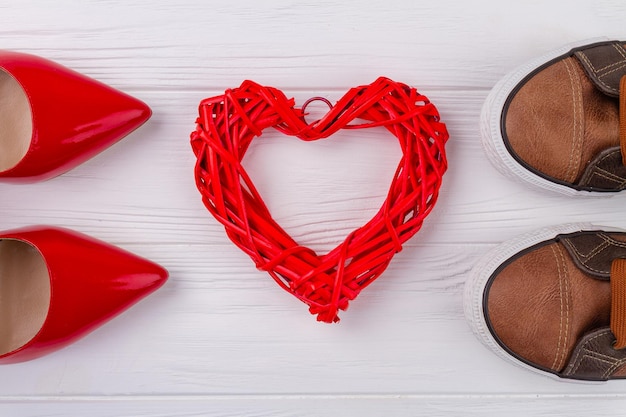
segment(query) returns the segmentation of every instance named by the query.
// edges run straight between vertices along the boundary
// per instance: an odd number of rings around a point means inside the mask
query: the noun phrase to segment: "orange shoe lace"
[[[611,287],[611,305],[610,328],[616,339],[614,346],[615,349],[621,349],[626,347],[626,259],[618,259],[613,260],[611,267],[610,281]],[[625,80],[622,77],[622,82]]]

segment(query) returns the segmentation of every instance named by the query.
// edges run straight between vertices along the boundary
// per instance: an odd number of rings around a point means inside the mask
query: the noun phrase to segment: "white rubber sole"
[[[483,308],[483,297],[488,280],[500,265],[521,251],[537,244],[553,238],[558,235],[585,230],[623,231],[623,230],[594,225],[589,223],[573,223],[544,228],[518,237],[502,244],[484,255],[477,263],[472,270],[464,288],[464,310],[467,321],[471,329],[482,343],[508,362],[523,368],[559,381],[591,383],[604,383],[600,381],[586,381],[563,378],[549,372],[543,371],[517,359],[500,346],[488,328]]]
[[[567,53],[574,48],[608,40],[608,38],[595,38],[569,44],[535,59],[519,67],[500,80],[491,91],[483,105],[480,122],[482,143],[488,158],[495,167],[506,176],[550,192],[554,192],[570,196],[611,196],[611,193],[580,191],[548,180],[532,172],[516,161],[506,148],[501,129],[501,118],[505,103],[512,92],[523,79],[537,68],[546,63]]]

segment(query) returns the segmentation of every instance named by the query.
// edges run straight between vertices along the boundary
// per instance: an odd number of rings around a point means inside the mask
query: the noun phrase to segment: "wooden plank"
[[[505,396],[415,396],[405,395],[383,396],[231,396],[203,398],[190,397],[172,398],[155,397],[102,399],[98,398],[57,398],[24,402],[19,400],[0,402],[0,411],[6,415],[33,416],[56,416],[77,415],[131,417],[190,417],[211,415],[217,417],[271,417],[337,415],[349,417],[400,415],[426,415],[434,417],[446,417],[452,415],[474,416],[495,415],[525,416],[586,415],[620,416],[626,403],[623,398],[609,395],[571,397],[562,395],[550,396],[517,395]]]
[[[248,1],[229,3],[214,1],[148,2],[94,1],[77,4],[70,0],[53,3],[35,1],[20,3],[20,7],[5,7],[0,18],[3,47],[40,53],[117,86],[151,90],[155,88],[177,92],[191,88],[213,88],[236,85],[246,77],[287,88],[347,86],[369,82],[381,74],[424,85],[454,88],[461,86],[488,88],[508,69],[536,55],[572,41],[603,35],[617,37],[623,34],[621,17],[625,12],[624,4],[617,0],[608,0],[591,3],[580,0],[567,2],[568,18],[563,20],[563,2],[530,1],[508,6],[496,5],[490,0],[465,1],[449,0],[431,4],[393,0],[382,5],[376,0],[302,3],[296,6],[289,0],[264,1],[262,7]]]

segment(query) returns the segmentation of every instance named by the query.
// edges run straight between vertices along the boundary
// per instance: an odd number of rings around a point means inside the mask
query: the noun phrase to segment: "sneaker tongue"
[[[616,339],[614,349],[621,349],[626,347],[626,259],[618,258],[612,261],[610,278],[611,288],[611,306],[610,327]]]

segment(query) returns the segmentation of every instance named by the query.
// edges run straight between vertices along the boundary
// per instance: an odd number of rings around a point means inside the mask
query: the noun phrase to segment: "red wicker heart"
[[[224,225],[228,238],[252,258],[258,269],[267,271],[278,284],[308,305],[319,321],[336,322],[338,310],[345,310],[362,289],[374,281],[386,268],[394,255],[402,249],[402,244],[416,233],[436,202],[442,177],[447,167],[444,146],[448,138],[446,127],[440,120],[436,107],[424,96],[406,85],[381,77],[371,84],[350,89],[323,118],[308,125],[303,108],[296,108],[294,99],[288,99],[280,90],[245,80],[239,88],[228,90],[222,95],[204,100],[200,103],[196,129],[191,135],[191,144],[197,159],[195,170],[196,183],[206,207],[217,220]],[[398,139],[403,152],[386,199],[377,214],[365,225],[351,232],[341,244],[325,255],[320,255],[294,241],[274,220],[241,163],[251,141],[269,127],[305,141],[312,141],[328,137],[341,129],[371,128],[382,125]],[[363,124],[348,124],[356,119],[364,120]]]

